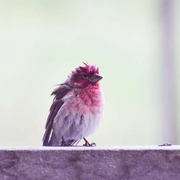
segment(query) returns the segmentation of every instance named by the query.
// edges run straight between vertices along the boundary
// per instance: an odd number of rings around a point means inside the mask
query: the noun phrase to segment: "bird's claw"
[[[85,138],[83,138],[85,142],[86,143],[82,145],[88,147],[92,147],[96,146],[96,143],[92,142],[93,143],[89,143]]]
[[[90,147],[95,147],[96,145],[94,142],[90,143],[89,142],[84,144],[83,145],[83,146]]]

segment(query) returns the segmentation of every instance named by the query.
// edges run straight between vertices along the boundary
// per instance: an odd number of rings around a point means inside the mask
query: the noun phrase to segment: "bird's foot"
[[[84,146],[89,147],[97,146],[96,145],[94,142],[90,143],[88,142],[86,138],[83,138],[85,142],[86,143],[82,145]]]

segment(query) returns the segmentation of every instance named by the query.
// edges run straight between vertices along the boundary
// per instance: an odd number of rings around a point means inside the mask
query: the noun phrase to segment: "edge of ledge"
[[[139,145],[133,146],[123,145],[121,146],[105,146],[87,147],[81,146],[63,147],[55,147],[35,146],[16,146],[10,147],[12,146],[6,146],[0,147],[0,151],[36,151],[55,151],[59,150],[68,151],[84,151],[88,150],[95,151],[104,151],[102,150],[109,151],[119,151],[123,150],[130,151],[137,151],[152,150],[156,150],[154,151],[161,150],[180,150],[180,145],[162,146],[155,145],[147,146],[137,146]]]

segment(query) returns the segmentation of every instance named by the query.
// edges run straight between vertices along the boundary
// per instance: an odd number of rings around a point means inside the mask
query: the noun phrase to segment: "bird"
[[[72,71],[65,82],[59,85],[52,93],[54,97],[45,126],[45,132],[43,138],[43,146],[76,146],[83,138],[85,142],[84,146],[95,146],[95,143],[89,143],[86,137],[94,133],[97,128],[102,120],[103,112],[104,100],[102,92],[100,86],[99,82],[103,77],[99,73],[99,69],[97,66],[88,64],[83,62],[83,66],[79,66]]]

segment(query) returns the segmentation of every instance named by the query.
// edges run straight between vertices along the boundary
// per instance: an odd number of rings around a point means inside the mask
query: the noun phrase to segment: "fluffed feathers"
[[[51,93],[55,96],[52,104],[50,108],[50,112],[46,124],[46,128],[43,139],[43,146],[71,146],[77,143],[82,139],[88,136],[94,132],[98,126],[100,122],[102,117],[103,105],[103,99],[101,91],[99,85],[99,80],[103,79],[99,74],[99,69],[95,66],[84,63],[84,66],[80,66],[73,71],[69,76],[65,83],[58,85],[60,86]]]

